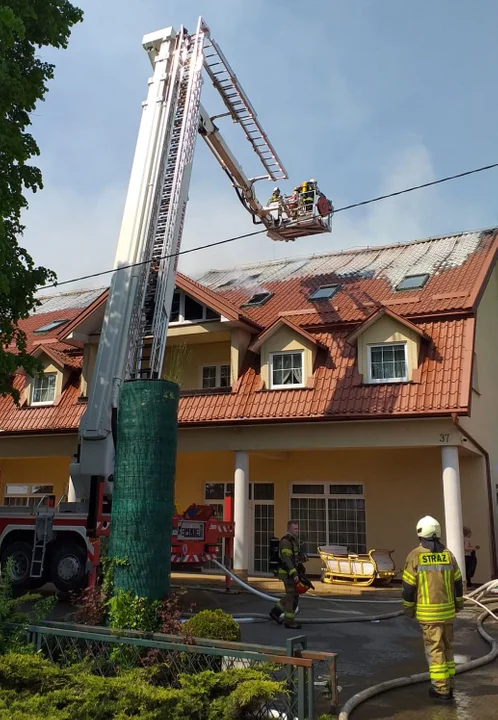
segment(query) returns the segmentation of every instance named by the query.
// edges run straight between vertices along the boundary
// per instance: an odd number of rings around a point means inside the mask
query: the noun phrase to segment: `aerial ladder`
[[[80,423],[78,452],[70,466],[70,500],[88,500],[93,477],[104,477],[106,495],[112,491],[116,419],[121,385],[126,380],[137,378],[161,378],[178,259],[187,205],[196,138],[200,134],[228,176],[241,201],[256,222],[263,225],[271,239],[284,241],[331,231],[332,205],[315,186],[304,201],[297,200],[291,210],[291,199],[283,196],[270,205],[260,204],[253,186],[260,180],[280,181],[289,177],[235,74],[204,20],[200,17],[194,34],[182,27],[178,33],[172,27],[144,36],[143,43],[153,69],[143,110],[115,260],[114,269],[86,411]],[[204,70],[221,97],[229,116],[239,125],[263,167],[263,175],[251,179],[247,177],[220,134],[219,129],[200,102]]]
[[[55,505],[52,498],[35,508],[0,507],[0,557],[2,568],[12,558],[15,586],[27,588],[52,580],[60,590],[77,589],[88,573],[93,583],[99,562],[100,537],[109,535],[118,407],[122,382],[136,379],[155,380],[161,376],[196,140],[200,134],[229,178],[241,203],[272,240],[286,241],[331,230],[332,206],[311,180],[304,191],[288,197],[279,194],[265,205],[256,198],[255,186],[258,181],[280,182],[288,175],[237,78],[202,17],[192,35],[183,26],[177,34],[172,27],[144,36],[143,44],[153,68],[142,113],[111,282],[87,406],[80,423],[78,451],[71,463],[69,496]],[[194,505],[174,518],[170,560],[176,566],[206,563],[215,553],[218,539],[233,537],[233,523],[218,522],[211,507]],[[219,132],[215,120],[229,116],[241,129],[264,170],[260,176],[248,178]],[[211,117],[200,103],[204,72],[222,99],[227,112]]]

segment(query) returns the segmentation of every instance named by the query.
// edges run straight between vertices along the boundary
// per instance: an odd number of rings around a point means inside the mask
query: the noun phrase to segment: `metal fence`
[[[290,638],[285,648],[201,639],[186,643],[183,637],[160,634],[145,634],[130,630],[117,632],[104,627],[85,626],[68,623],[45,622],[39,625],[29,625],[27,629],[29,640],[47,657],[61,665],[68,665],[86,660],[91,663],[92,671],[103,676],[113,676],[120,670],[161,663],[167,671],[164,681],[171,686],[175,686],[181,673],[195,674],[207,670],[221,671],[237,667],[265,669],[274,680],[283,683],[285,689],[272,701],[264,704],[251,716],[251,720],[273,719],[278,720],[312,720],[323,714],[336,712],[337,700],[336,654],[307,651],[306,636]]]

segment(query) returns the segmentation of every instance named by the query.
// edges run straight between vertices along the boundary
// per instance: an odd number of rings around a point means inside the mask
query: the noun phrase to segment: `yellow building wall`
[[[315,346],[303,337],[297,334],[287,327],[282,327],[271,336],[261,347],[261,379],[267,389],[271,385],[270,380],[270,354],[276,352],[299,351],[304,351],[303,367],[304,371],[303,381],[305,385],[313,373],[313,365],[315,353]]]
[[[368,375],[368,346],[374,344],[401,342],[406,342],[407,346],[408,379],[411,379],[412,371],[418,367],[420,337],[418,334],[402,325],[394,319],[388,316],[384,315],[360,335],[357,343],[359,372],[364,376],[364,380],[367,381]]]
[[[388,450],[375,449],[369,450],[307,451],[283,453],[273,459],[270,455],[249,453],[249,482],[274,482],[275,534],[279,537],[284,534],[290,511],[291,483],[363,483],[366,508],[367,549],[384,549],[393,550],[397,570],[401,570],[407,554],[418,543],[415,528],[419,519],[427,514],[435,516],[444,528],[444,510],[441,471],[440,448],[400,449]],[[233,483],[235,453],[203,453],[178,453],[175,496],[184,511],[191,503],[202,503],[204,499],[204,483]],[[480,459],[468,455],[461,458],[462,499],[464,508],[464,521],[475,528],[475,542],[481,546],[478,568],[475,580],[483,582],[491,577],[489,538],[480,530],[487,505],[486,489],[481,477]],[[319,560],[311,559],[307,569],[318,575],[321,567]]]
[[[202,367],[209,365],[219,365],[223,364],[230,365],[231,357],[231,347],[230,342],[226,341],[201,344],[188,344],[188,356],[182,368],[180,384],[182,389],[199,389],[202,387],[201,380]],[[175,353],[175,347],[166,350],[164,367],[167,374],[171,362],[172,353]]]
[[[0,503],[4,500],[6,484],[36,484],[53,485],[56,502],[68,491],[70,456],[66,457],[56,457],[4,459],[0,458]]]
[[[470,417],[459,419],[461,425],[489,454],[491,473],[491,502],[495,520],[495,536],[498,542],[498,518],[496,502],[498,490],[498,311],[498,269],[495,267],[478,307],[476,319],[474,354],[475,375],[478,381],[477,388],[471,392],[471,406]],[[475,518],[472,528],[474,544],[478,544],[476,529],[480,537],[486,527],[488,533],[492,532],[488,519],[484,516]]]

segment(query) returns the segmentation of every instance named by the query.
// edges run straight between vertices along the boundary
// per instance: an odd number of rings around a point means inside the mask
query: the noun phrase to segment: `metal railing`
[[[175,686],[181,673],[194,674],[207,670],[217,671],[243,667],[264,669],[273,680],[282,683],[283,690],[272,700],[262,704],[251,718],[274,718],[278,720],[311,720],[323,714],[334,712],[337,706],[337,666],[335,653],[308,652],[305,636],[290,638],[285,648],[251,644],[200,639],[189,641],[182,637],[156,633],[146,634],[130,630],[115,632],[109,628],[45,621],[42,625],[27,625],[28,638],[45,656],[61,665],[68,665],[85,660],[90,663],[94,673],[104,676],[112,676],[119,670],[162,663],[168,666],[171,686]]]

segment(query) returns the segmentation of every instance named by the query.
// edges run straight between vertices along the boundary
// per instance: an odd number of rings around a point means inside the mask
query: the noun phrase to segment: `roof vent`
[[[66,324],[70,320],[66,319],[59,320],[53,321],[33,331],[35,333],[43,333],[51,331],[62,325]]]
[[[332,285],[325,285],[318,288],[309,296],[309,300],[315,301],[318,300],[323,300],[332,298],[336,294],[340,287],[337,283]]]
[[[426,273],[427,274],[408,275],[403,278],[400,283],[396,286],[396,290],[399,291],[416,289],[420,289],[424,287],[428,280],[430,276]]]
[[[272,292],[261,292],[253,295],[248,301],[244,303],[241,307],[248,307],[261,306],[267,302],[272,296]]]
[[[246,281],[253,282],[258,279],[261,275],[263,273],[255,273],[257,274],[252,274],[247,277],[246,280]]]

